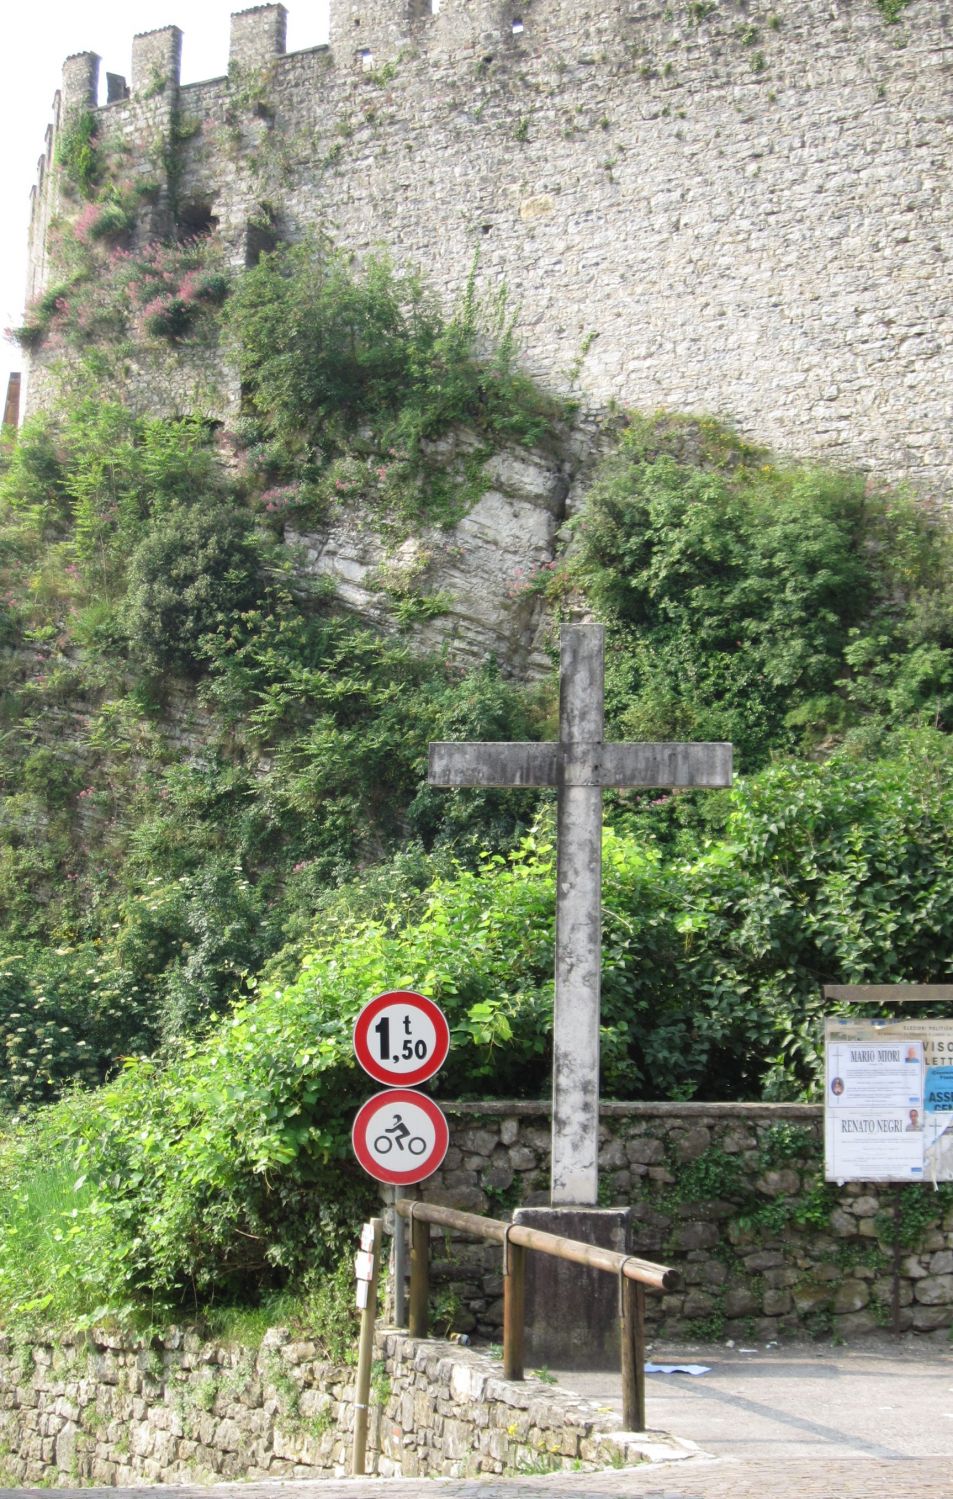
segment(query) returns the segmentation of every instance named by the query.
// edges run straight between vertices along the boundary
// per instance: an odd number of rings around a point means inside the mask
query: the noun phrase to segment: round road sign
[[[439,1007],[426,997],[412,991],[389,991],[370,1001],[358,1015],[354,1028],[354,1051],[360,1064],[376,1081],[395,1086],[413,1087],[433,1076],[446,1059],[450,1039],[447,1021]]]
[[[449,1131],[446,1119],[439,1107],[427,1096],[411,1089],[390,1089],[374,1096],[362,1106],[355,1118],[352,1130],[352,1144],[358,1160],[364,1169],[378,1181],[403,1186],[420,1182],[430,1176],[442,1162],[448,1148]]]

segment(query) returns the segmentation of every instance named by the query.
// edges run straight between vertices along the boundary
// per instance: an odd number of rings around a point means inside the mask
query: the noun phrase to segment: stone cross
[[[559,743],[431,743],[428,782],[451,787],[555,787],[557,791],[557,881],[551,1197],[554,1205],[593,1206],[597,1203],[601,941],[602,789],[613,787],[717,787],[731,785],[732,745],[724,743],[604,743],[604,631],[601,625],[566,625],[561,631]]]

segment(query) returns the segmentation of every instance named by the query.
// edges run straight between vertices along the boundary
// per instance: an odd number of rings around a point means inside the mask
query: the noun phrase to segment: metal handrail
[[[414,1200],[400,1199],[394,1202],[395,1212],[411,1225],[411,1258],[409,1328],[411,1336],[427,1337],[429,1285],[429,1225],[443,1227],[504,1246],[503,1377],[520,1381],[524,1376],[524,1317],[525,1249],[530,1249],[591,1268],[616,1274],[619,1279],[623,1424],[627,1430],[645,1431],[645,1364],[644,1308],[645,1290],[668,1291],[677,1288],[679,1273],[670,1267],[530,1227]]]

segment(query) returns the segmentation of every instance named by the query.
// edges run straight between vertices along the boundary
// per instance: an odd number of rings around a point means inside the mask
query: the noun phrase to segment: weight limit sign
[[[449,1131],[446,1119],[439,1107],[425,1095],[410,1089],[390,1089],[372,1097],[359,1110],[352,1129],[352,1145],[359,1164],[376,1180],[397,1186],[407,1186],[421,1182],[431,1175],[443,1161],[449,1142]]]
[[[445,1017],[437,1005],[424,996],[412,991],[389,991],[370,1001],[359,1014],[354,1026],[354,1049],[356,1057],[363,1069],[379,1082],[395,1086],[413,1087],[433,1076],[446,1059],[450,1041],[449,1028]]]

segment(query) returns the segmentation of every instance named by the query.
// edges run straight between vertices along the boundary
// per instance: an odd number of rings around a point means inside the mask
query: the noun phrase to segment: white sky
[[[227,70],[229,19],[231,12],[247,8],[251,0],[101,0],[29,0],[24,4],[8,4],[0,19],[0,203],[4,207],[0,230],[0,330],[21,322],[26,274],[26,246],[30,194],[65,56],[89,50],[101,56],[100,87],[104,91],[106,70],[129,77],[132,35],[169,25],[178,25],[183,32],[182,79],[186,82],[222,75]],[[327,40],[328,0],[288,0],[288,51],[312,46]],[[0,340],[0,405],[5,393],[9,371],[21,368],[20,349]]]

